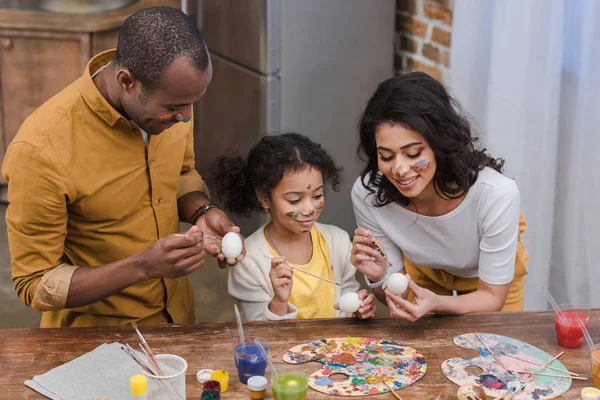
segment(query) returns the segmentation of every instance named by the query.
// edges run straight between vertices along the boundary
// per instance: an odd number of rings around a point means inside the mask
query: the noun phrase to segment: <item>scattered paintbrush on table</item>
[[[512,373],[499,359],[497,356],[488,346],[482,339],[476,331],[475,335],[481,343],[500,366],[509,373],[513,374]]]
[[[534,371],[523,371],[513,370],[512,372],[516,373],[543,376],[561,378],[563,378],[575,380],[587,380],[587,378],[586,377],[582,377],[567,375],[553,374],[549,373],[545,373]]]
[[[402,397],[399,396],[392,387],[391,385],[384,381],[385,386],[387,387],[394,396],[396,398],[399,400],[403,400]]]
[[[521,357],[515,356],[501,352],[503,356],[511,358],[528,363],[539,366],[540,366],[544,365],[535,361],[529,360]],[[575,376],[579,376],[579,374],[571,372],[570,371],[557,368],[550,366],[546,366],[547,369],[552,369],[552,370],[568,374]]]

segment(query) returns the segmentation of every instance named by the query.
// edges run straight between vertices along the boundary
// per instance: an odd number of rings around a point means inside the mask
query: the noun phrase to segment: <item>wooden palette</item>
[[[571,378],[560,378],[516,373],[510,374],[500,366],[474,333],[469,333],[454,337],[453,341],[457,346],[478,351],[480,355],[470,358],[459,358],[449,359],[443,362],[441,368],[445,376],[457,385],[474,384],[481,386],[488,396],[500,396],[526,385],[525,389],[516,397],[521,400],[529,399],[533,400],[552,399],[565,393],[570,387],[572,382]],[[534,371],[541,366],[518,360],[513,357],[523,358],[543,365],[554,357],[535,346],[509,337],[494,334],[480,333],[478,335],[507,368],[512,371]],[[548,365],[563,370],[567,369],[560,361],[556,360]],[[481,368],[482,372],[478,374],[470,374],[466,369],[470,366]],[[562,374],[553,370],[543,370],[555,374]]]
[[[322,369],[311,374],[308,379],[308,384],[310,388],[329,395],[346,396],[361,396],[379,394],[389,392],[390,387],[395,390],[409,386],[424,376],[427,370],[427,364],[425,359],[416,349],[391,341],[372,338],[330,338],[310,341],[291,348],[283,356],[284,361],[291,364],[299,364],[313,361],[317,361],[323,364]],[[342,374],[347,376],[346,380],[339,381],[330,379],[332,374]]]

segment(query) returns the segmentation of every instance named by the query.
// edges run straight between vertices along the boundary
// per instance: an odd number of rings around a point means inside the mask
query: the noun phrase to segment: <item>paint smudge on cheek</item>
[[[295,219],[296,218],[300,215],[302,211],[301,209],[297,209],[297,210],[286,213],[286,216],[290,217]]]
[[[176,113],[168,113],[158,117],[158,120],[163,121],[169,120],[173,118]]]
[[[417,161],[412,165],[413,167],[414,168],[420,170],[426,169],[429,165],[429,161],[426,159],[421,159]]]
[[[315,207],[316,210],[320,210],[323,209],[324,205],[324,200],[321,200]]]
[[[179,122],[181,122],[185,123],[191,120],[191,116],[186,117],[178,113],[178,114],[175,115],[175,119]]]

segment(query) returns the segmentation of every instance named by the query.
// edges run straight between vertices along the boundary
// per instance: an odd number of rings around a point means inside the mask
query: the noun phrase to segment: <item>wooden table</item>
[[[452,343],[452,337],[469,332],[480,332],[504,335],[532,344],[553,355],[565,350],[565,354],[560,359],[570,370],[590,379],[586,381],[573,381],[572,388],[562,397],[566,399],[578,399],[581,388],[591,385],[589,348],[584,344],[580,349],[566,350],[557,345],[552,312],[496,313],[450,317],[431,316],[414,323],[396,321],[388,318],[376,318],[366,321],[350,319],[289,321],[273,323],[265,322],[245,322],[245,334],[263,337],[269,341],[276,365],[282,364],[281,355],[288,349],[305,341],[321,338],[353,336],[373,337],[397,341],[419,350],[427,358],[428,370],[425,377],[412,386],[397,391],[405,399],[456,399],[457,386],[445,378],[440,369],[441,362],[449,358],[472,355],[472,351],[459,348]],[[102,344],[116,341],[136,343],[136,336],[131,327],[102,327],[96,328],[34,329],[14,329],[0,330],[0,398],[13,399],[42,399],[43,397],[24,385],[24,381],[84,354]],[[232,344],[237,335],[236,323],[209,323],[205,324],[162,326],[142,326],[141,330],[156,353],[168,353],[180,355],[188,361],[189,367],[186,374],[187,399],[200,399],[201,387],[194,374],[201,368],[226,369],[231,375],[229,392],[222,394],[222,399],[248,399],[247,388],[238,381],[232,353]],[[600,308],[591,311],[590,330],[592,337],[597,339],[600,334]],[[308,399],[324,399],[329,397],[309,389]],[[310,363],[304,366],[310,372],[318,369],[321,365]],[[388,394],[368,398],[393,399],[392,394]],[[269,387],[267,399],[273,398]]]

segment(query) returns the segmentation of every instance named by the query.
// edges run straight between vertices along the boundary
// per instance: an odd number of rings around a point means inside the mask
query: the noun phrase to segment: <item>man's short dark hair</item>
[[[187,57],[201,70],[206,70],[209,63],[209,56],[202,36],[192,18],[181,11],[170,7],[161,6],[145,8],[133,14],[126,19],[119,33],[115,63],[128,69],[142,84],[146,90],[152,90],[159,86],[162,74],[174,60],[180,57]]]

